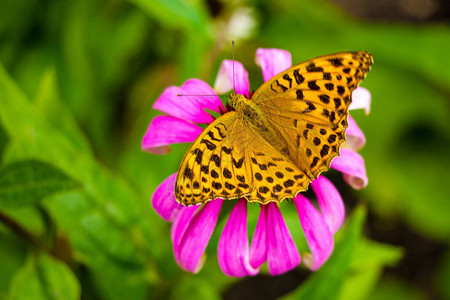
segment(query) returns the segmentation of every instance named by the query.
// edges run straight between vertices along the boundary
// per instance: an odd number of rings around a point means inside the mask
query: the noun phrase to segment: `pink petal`
[[[211,201],[205,204],[194,216],[189,219],[187,227],[184,231],[181,238],[179,240],[179,244],[178,248],[175,248],[176,235],[174,235],[174,248],[175,256],[180,266],[184,269],[191,272],[196,273],[200,270],[203,264],[204,260],[202,260],[206,247],[214,230],[223,201],[222,199],[216,199],[218,200]]]
[[[218,259],[219,265],[224,274],[236,277],[240,277],[257,274],[260,269],[251,267],[249,260],[249,250],[247,224],[247,201],[241,198],[234,207],[231,212],[220,238],[218,246]]]
[[[272,203],[267,204],[268,208],[267,217],[267,226],[266,230],[268,251],[267,252],[269,272],[272,275],[278,275],[286,272],[294,268],[300,264],[301,259],[298,250],[286,225],[277,204],[272,202]]]
[[[349,107],[350,110],[359,109],[364,109],[367,116],[370,112],[371,96],[370,92],[366,89],[362,87],[358,87],[353,91],[352,96],[352,102]]]
[[[365,167],[364,159],[360,154],[355,151],[350,149],[342,148],[340,151],[340,155],[332,160],[331,167],[343,173],[343,178],[352,188],[357,189],[362,189],[368,184],[368,180]]]
[[[164,154],[170,151],[169,145],[176,143],[193,142],[199,136],[203,129],[196,125],[174,117],[168,116],[156,116],[151,122],[143,138],[141,146],[144,151],[157,154]]]
[[[292,60],[290,52],[285,50],[277,49],[273,49],[257,48],[255,60],[257,65],[261,67],[263,75],[263,78],[265,82],[267,81],[282,71],[286,70],[292,66]]]
[[[267,225],[266,227],[267,221],[267,217],[268,205],[261,205],[261,209],[253,237],[250,249],[250,262],[252,266],[256,268],[261,266],[267,259],[267,239],[266,235]]]
[[[248,73],[245,69],[243,65],[239,62],[235,60],[234,63],[234,81],[233,78],[233,60],[224,60],[221,65],[214,85],[214,89],[220,94],[226,93],[234,88],[235,92],[242,95],[248,97],[249,93],[249,86]]]
[[[328,227],[333,235],[341,226],[345,216],[345,209],[344,204],[342,198],[340,194],[336,188],[325,176],[320,176],[311,183],[311,184],[314,191],[317,197],[318,203],[323,216]]]
[[[184,207],[178,210],[178,211],[175,215],[171,229],[171,237],[173,245],[174,255],[177,262],[180,267],[185,268],[180,262],[179,256],[179,252],[180,244],[185,233],[195,213],[200,207],[200,205],[196,206]]]
[[[164,220],[169,222],[173,221],[175,217],[179,210],[184,208],[184,206],[178,203],[175,198],[175,184],[177,173],[170,176],[163,181],[156,189],[153,194],[152,199],[152,206],[156,211]]]
[[[349,115],[348,118],[348,127],[346,130],[346,144],[350,149],[357,150],[361,149],[365,144],[366,141],[365,136],[361,129],[358,126],[355,120]]]
[[[325,220],[316,208],[302,195],[299,194],[293,199],[297,209],[299,217],[311,254],[307,253],[303,254],[304,262],[306,266],[312,270],[316,270],[322,266],[324,262],[328,259],[332,252],[334,247],[333,237],[327,225]]]
[[[180,87],[173,86],[166,88],[154,104],[153,108],[173,116],[190,122],[201,123],[210,123],[215,119],[204,109],[208,109],[220,113],[220,108],[224,109],[219,97],[209,85],[203,81],[198,79],[189,79]]]

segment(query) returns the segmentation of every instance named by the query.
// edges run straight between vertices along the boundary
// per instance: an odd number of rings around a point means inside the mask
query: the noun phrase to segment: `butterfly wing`
[[[300,180],[307,176],[290,161],[273,147],[235,112],[229,112],[212,122],[194,142],[185,155],[179,169],[176,181],[175,192],[177,201],[185,205],[193,205],[203,203],[218,198],[229,199],[245,197],[248,201],[266,203],[273,201],[280,201],[287,197],[291,197],[294,190],[305,190],[308,183]]]
[[[277,129],[289,145],[289,155],[294,164],[308,176],[310,181],[316,178],[322,172],[329,169],[332,158],[338,155],[340,146],[345,141],[345,130],[347,126],[348,109],[352,99],[352,92],[365,77],[373,62],[372,56],[366,52],[360,51],[358,52],[346,52],[328,55],[309,60],[293,67],[275,76],[260,87],[254,94],[252,99],[259,107],[270,124]]]

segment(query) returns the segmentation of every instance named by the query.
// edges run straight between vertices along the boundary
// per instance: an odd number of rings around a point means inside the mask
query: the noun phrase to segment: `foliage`
[[[37,203],[41,200],[56,192],[77,187],[76,183],[59,170],[43,162],[32,160],[28,160],[9,164],[0,172],[0,200],[4,206],[22,206]]]

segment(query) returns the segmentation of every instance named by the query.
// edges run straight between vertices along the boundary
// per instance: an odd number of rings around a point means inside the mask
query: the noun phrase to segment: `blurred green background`
[[[276,299],[450,299],[450,191],[449,187],[450,145],[450,8],[447,0],[359,1],[355,0],[313,1],[274,0],[270,1],[110,0],[101,1],[83,0],[1,0],[0,9],[0,299]],[[347,206],[347,222],[336,236],[335,250],[331,258],[319,271],[312,273],[301,267],[279,277],[264,275],[243,279],[229,278],[222,274],[217,264],[216,251],[218,238],[225,219],[221,221],[207,249],[208,258],[202,271],[196,275],[181,271],[174,261],[170,239],[170,225],[157,216],[150,204],[152,192],[163,179],[176,171],[187,145],[175,145],[171,154],[162,157],[141,152],[140,141],[150,121],[157,113],[150,108],[165,87],[180,84],[192,77],[203,79],[212,85],[222,59],[231,59],[231,38],[236,40],[236,59],[243,62],[250,74],[251,89],[256,89],[262,82],[261,72],[254,62],[255,50],[259,47],[287,49],[292,53],[294,64],[322,54],[350,50],[366,50],[373,54],[375,63],[363,85],[372,92],[372,111],[368,117],[361,110],[352,114],[366,134],[367,143],[363,151],[369,178],[369,186],[361,191],[351,190],[337,174],[331,172],[330,177],[342,193]],[[283,204],[282,209],[294,238],[300,230],[296,212]]]

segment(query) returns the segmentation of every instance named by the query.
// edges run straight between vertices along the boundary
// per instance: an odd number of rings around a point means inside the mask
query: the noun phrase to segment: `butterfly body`
[[[371,55],[366,52],[345,52],[319,57],[294,66],[270,79],[257,90],[250,99],[235,93],[230,93],[230,102],[234,110],[223,114],[207,127],[192,145],[184,157],[176,180],[175,193],[177,201],[185,205],[192,205],[206,202],[217,198],[230,199],[244,197],[251,202],[267,203],[272,201],[279,202],[307,189],[310,182],[322,172],[330,168],[331,160],[338,155],[340,146],[345,140],[345,130],[347,126],[348,107],[351,102],[351,94],[369,70],[373,61]]]
[[[277,148],[284,142],[276,135],[277,129],[268,122],[260,108],[256,104],[253,100],[246,98],[242,95],[232,92],[230,95],[230,101],[233,108],[235,109],[237,117],[242,119],[244,123],[250,126],[270,144]]]

